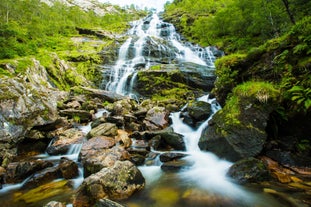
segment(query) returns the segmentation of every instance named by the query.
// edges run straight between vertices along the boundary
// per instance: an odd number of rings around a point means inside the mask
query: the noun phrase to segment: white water
[[[215,58],[212,52],[209,48],[202,48],[198,46],[194,46],[189,43],[182,43],[179,35],[175,30],[174,26],[171,24],[163,22],[155,12],[153,15],[142,20],[133,22],[133,27],[128,33],[129,37],[120,48],[118,54],[118,58],[115,64],[112,68],[109,80],[105,87],[106,90],[113,91],[119,94],[133,96],[133,89],[134,81],[137,75],[137,71],[142,68],[147,69],[153,64],[160,64],[155,62],[154,58],[161,62],[164,59],[170,60],[174,57],[176,57],[174,61],[178,64],[189,63],[193,63],[210,70],[214,68],[214,64]],[[147,55],[152,52],[148,46],[151,47],[158,47],[157,52],[160,56],[152,58]],[[163,57],[162,54],[167,54],[169,57]]]
[[[183,159],[188,161],[188,163],[194,163],[191,167],[182,171],[178,175],[184,183],[194,184],[202,189],[227,197],[239,199],[243,200],[248,203],[252,203],[252,195],[243,190],[238,186],[234,184],[227,178],[226,174],[232,163],[220,159],[212,153],[200,151],[198,145],[199,139],[204,128],[208,127],[208,122],[212,117],[210,117],[196,129],[194,129],[184,123],[180,117],[180,112],[176,112],[171,114],[172,125],[171,126],[176,133],[183,135],[186,147],[186,152],[187,156]],[[144,166],[139,168],[142,172],[145,178],[146,178],[147,186],[157,181],[163,174],[159,166]],[[217,112],[220,108],[219,104],[217,103],[215,99],[209,99],[208,96],[204,96],[198,99],[200,101],[204,101],[210,103],[212,108],[212,115]]]

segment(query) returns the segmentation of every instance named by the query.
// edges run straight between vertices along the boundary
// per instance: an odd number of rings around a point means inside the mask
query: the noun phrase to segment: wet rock
[[[300,167],[306,167],[311,168],[311,158],[309,157],[304,156],[300,156],[291,152],[287,151],[275,150],[271,150],[267,152],[266,151],[266,155],[276,161],[285,166]]]
[[[27,182],[23,184],[22,188],[25,189],[29,189],[39,187],[39,186],[50,182],[54,180],[62,177],[61,174],[61,173],[58,167],[50,167],[48,168],[47,168],[42,171],[38,172],[30,177],[27,181]]]
[[[112,123],[116,124],[118,127],[123,127],[125,125],[125,121],[123,116],[110,116],[106,118],[106,121]]]
[[[281,165],[275,161],[269,158],[264,156],[265,157],[261,157],[261,159],[265,164],[269,170],[272,177],[279,181],[281,183],[290,183],[292,180],[293,176],[295,173],[291,170],[287,168],[285,168]]]
[[[2,186],[5,182],[6,171],[5,168],[1,167],[0,168],[0,189],[2,189]]]
[[[125,97],[114,92],[103,90],[90,88],[84,87],[80,87],[84,90],[91,96],[100,98],[102,101],[106,101],[113,102],[121,100],[125,98]]]
[[[137,106],[137,105],[134,100],[128,99],[124,99],[114,102],[112,107],[111,114],[113,116],[122,116],[127,115],[132,113]]]
[[[62,116],[72,118],[82,123],[88,122],[92,120],[93,116],[89,111],[73,109],[67,109],[65,110],[60,110],[59,113]]]
[[[204,121],[208,119],[211,114],[211,106],[209,103],[202,101],[195,101],[193,102],[188,104],[188,105],[185,109],[181,114],[181,118],[182,117],[184,122],[191,126],[196,127]]]
[[[114,200],[121,200],[129,198],[132,194],[142,189],[145,184],[145,180],[141,173],[136,166],[129,161],[118,161],[110,168],[104,168],[100,171],[86,178],[77,190],[77,192],[75,195],[73,203],[75,207],[85,206],[86,203],[88,207],[95,204],[97,200],[104,198],[108,198]]]
[[[18,156],[27,157],[36,155],[44,153],[50,141],[51,140],[45,139],[36,140],[30,139],[26,139],[17,144],[17,150]]]
[[[34,161],[14,162],[9,164],[7,168],[7,176],[6,181],[9,183],[14,182],[12,183],[16,183],[20,182],[28,177],[34,173],[43,169],[53,166],[53,164],[49,161],[40,160],[36,160]]]
[[[72,144],[79,144],[83,142],[85,137],[85,136],[82,131],[79,130],[74,128],[73,128],[62,131],[57,131],[55,134],[56,137],[54,142],[46,149],[47,153],[51,155],[55,155],[66,154]]]
[[[189,161],[183,160],[171,160],[173,161],[169,161],[162,164],[161,167],[162,170],[168,172],[176,172],[186,168],[192,167],[191,166],[194,164],[192,163],[187,162]]]
[[[208,150],[220,157],[232,161],[237,161],[241,159],[258,155],[262,150],[267,138],[266,128],[269,115],[273,107],[267,104],[255,104],[249,100],[243,99],[238,107],[240,111],[235,113],[240,113],[239,115],[235,115],[236,117],[230,115],[230,109],[226,107],[216,113],[209,122],[209,126],[203,130],[202,134],[199,141],[199,146],[201,150]]]
[[[149,142],[149,146],[150,144],[151,149],[158,150],[161,148],[161,136],[159,135],[154,136]]]
[[[271,178],[270,175],[269,171],[266,165],[260,160],[253,158],[247,158],[239,161],[234,164],[230,167],[228,172],[227,174],[237,182],[241,184],[249,183],[253,183],[265,181],[269,180]]]
[[[108,199],[101,199],[93,206],[96,207],[126,207],[118,203]]]
[[[53,122],[58,119],[57,108],[57,101],[61,100],[66,93],[58,92],[51,90],[51,85],[44,87],[40,83],[39,85],[40,80],[48,80],[48,78],[42,76],[47,72],[37,64],[38,62],[34,60],[35,66],[37,70],[35,74],[29,73],[28,82],[21,78],[0,79],[0,86],[1,101],[0,106],[0,148],[12,149],[16,147],[16,143],[18,143],[24,139],[24,136],[28,130],[35,126],[45,125]],[[0,153],[0,160],[6,159]]]
[[[177,133],[175,133],[171,127],[167,127],[166,129],[158,131],[149,131],[144,134],[144,136],[146,139],[150,139],[156,136],[160,136],[161,138],[161,142],[159,146],[166,146],[168,145],[176,150],[185,150],[185,144],[183,138],[183,136]]]
[[[159,130],[163,129],[167,127],[169,123],[168,119],[169,117],[169,112],[163,107],[154,107],[148,111],[145,118],[144,123],[145,124],[147,129],[150,130]]]
[[[170,161],[177,160],[186,156],[188,155],[182,153],[166,152],[168,153],[164,153],[160,155],[160,161],[163,162],[168,162]]]
[[[104,123],[94,128],[88,133],[87,137],[92,138],[90,137],[103,136],[115,136],[119,133],[117,131],[118,129],[116,125],[111,123]]]
[[[58,167],[60,171],[63,178],[67,179],[71,179],[77,177],[79,174],[78,165],[73,161],[66,158],[61,158],[60,163]]]
[[[135,155],[131,155],[130,160],[132,162],[137,166],[140,166],[144,164],[145,160],[145,156],[138,154],[133,154]]]
[[[129,154],[123,147],[119,146],[114,146],[115,142],[113,138],[101,136],[102,137],[95,137],[91,139],[84,143],[80,152],[79,158],[84,166],[84,173],[85,177],[86,177],[101,170],[102,168],[109,167],[113,166],[116,161],[121,160],[126,160],[130,158]]]
[[[66,207],[66,205],[60,202],[54,201],[50,201],[50,202],[44,205],[43,207]]]
[[[115,138],[116,142],[119,142],[123,147],[127,148],[131,146],[132,145],[132,141],[129,137],[129,135],[126,131],[122,130],[119,129],[117,132],[118,133],[116,137]]]

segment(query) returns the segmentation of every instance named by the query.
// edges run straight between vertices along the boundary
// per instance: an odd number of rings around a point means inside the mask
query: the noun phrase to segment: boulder
[[[116,125],[111,123],[104,123],[92,129],[91,130],[88,134],[87,137],[89,138],[99,136],[114,136],[118,135],[118,129]]]
[[[57,102],[67,95],[67,93],[58,92],[48,87],[44,87],[38,84],[43,77],[39,77],[41,70],[43,75],[43,69],[37,65],[33,66],[38,68],[37,74],[29,75],[28,82],[21,78],[0,79],[0,140],[1,144],[0,148],[4,148],[13,152],[11,149],[15,148],[17,143],[23,140],[27,131],[35,126],[45,125],[53,122],[58,119],[57,108]],[[0,152],[0,160],[8,159],[10,157]],[[17,154],[11,154],[14,156]]]
[[[91,206],[95,204],[97,200],[101,199],[106,198],[114,200],[121,200],[129,198],[132,195],[143,188],[145,184],[145,180],[141,173],[134,164],[129,161],[117,161],[112,167],[108,168],[104,168],[100,171],[86,178],[77,190],[76,194],[74,196],[73,206],[77,207],[86,206]]]
[[[54,180],[59,178],[70,179],[77,177],[79,175],[78,166],[75,162],[66,158],[61,158],[60,163],[56,166],[51,165],[53,166],[44,169],[40,171],[36,171],[23,185],[22,188],[26,189],[38,187],[39,186],[50,182]]]
[[[167,162],[180,159],[188,155],[182,153],[168,152],[167,152],[160,155],[160,161],[163,162]]]
[[[63,178],[66,179],[71,179],[77,177],[79,174],[78,166],[75,162],[64,157],[62,158],[61,159],[58,167],[60,171]]]
[[[260,160],[253,158],[247,158],[239,161],[234,164],[230,167],[228,172],[227,175],[232,178],[237,182],[241,184],[252,183],[256,183],[266,181],[270,179],[270,174],[268,169],[266,165]]]
[[[238,97],[240,100],[233,106],[229,103],[222,109],[217,112],[209,122],[209,124],[203,131],[199,141],[199,146],[201,150],[207,150],[212,152],[221,158],[231,161],[237,161],[241,159],[256,156],[261,152],[267,138],[266,128],[269,116],[273,109],[273,104],[268,104],[260,102],[254,98]],[[237,100],[232,97],[231,101]]]
[[[36,172],[44,169],[48,167],[52,167],[53,165],[53,163],[49,161],[39,160],[36,160],[32,161],[27,161],[17,162],[13,162],[8,165],[6,175],[7,173],[6,181],[9,183],[17,183],[22,181],[31,175]]]
[[[89,88],[85,87],[81,87],[83,90],[91,96],[93,97],[97,97],[101,99],[103,100],[101,101],[106,101],[113,102],[121,100],[125,98],[125,97],[114,92],[104,90]]]
[[[98,200],[94,206],[95,207],[126,207],[118,203],[108,199],[101,199],[99,200]]]
[[[51,155],[55,155],[66,154],[70,148],[71,145],[74,144],[80,144],[84,141],[85,137],[84,133],[78,129],[74,128],[71,128],[64,131],[61,130],[57,131],[56,131],[54,135],[56,136],[55,140],[51,145],[47,147],[46,152]]]
[[[62,177],[61,173],[58,167],[50,167],[38,172],[30,177],[23,185],[22,188],[25,189],[29,189],[38,187],[41,185],[45,184],[54,180]]]
[[[182,117],[184,122],[191,126],[196,127],[203,122],[209,118],[212,112],[211,108],[211,104],[208,103],[203,101],[195,101],[193,102],[188,104],[186,108],[182,111],[181,116]]]
[[[145,124],[147,129],[150,130],[160,130],[166,128],[169,124],[169,120],[168,122],[169,116],[169,112],[163,107],[153,107],[148,111],[144,120],[144,124]]]
[[[66,205],[60,202],[54,201],[50,201],[50,202],[44,205],[43,207],[66,207]]]
[[[86,177],[101,170],[101,169],[106,167],[110,167],[114,165],[116,161],[121,160],[126,160],[130,158],[129,154],[123,147],[119,146],[115,146],[115,140],[110,137],[101,136],[92,138],[85,143],[84,143],[80,152],[79,158],[83,164],[84,170],[84,176]]]
[[[60,116],[71,118],[78,122],[79,122],[83,123],[88,122],[92,120],[93,116],[89,111],[73,109],[66,109],[64,110],[60,110],[59,112]]]
[[[174,161],[169,161],[164,163],[161,165],[161,169],[166,172],[177,172],[182,170],[186,168],[188,168],[192,166],[192,163],[187,162],[189,161],[183,160],[172,160]]]
[[[152,143],[154,144],[158,147],[156,148],[165,148],[170,147],[175,149],[176,150],[186,150],[185,143],[182,135],[175,133],[171,127],[167,127],[166,129],[158,131],[149,131],[145,132],[144,137],[148,140],[152,139],[151,142],[157,142],[157,143]],[[160,138],[160,143],[158,143],[159,140]]]

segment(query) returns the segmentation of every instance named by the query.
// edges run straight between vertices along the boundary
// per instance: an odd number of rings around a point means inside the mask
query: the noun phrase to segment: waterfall
[[[141,20],[133,22],[133,26],[128,33],[128,39],[123,43],[118,52],[118,58],[114,66],[111,68],[110,75],[108,82],[103,84],[106,90],[113,91],[119,94],[124,95],[134,96],[133,85],[134,84],[133,80],[136,78],[138,70],[143,69],[149,69],[150,66],[162,63],[164,59],[169,63],[173,62],[182,66],[185,63],[192,63],[197,65],[204,70],[214,70],[214,64],[215,58],[212,51],[209,47],[202,48],[197,45],[193,45],[189,43],[183,43],[179,34],[177,34],[173,25],[162,21],[156,13],[155,13]]]

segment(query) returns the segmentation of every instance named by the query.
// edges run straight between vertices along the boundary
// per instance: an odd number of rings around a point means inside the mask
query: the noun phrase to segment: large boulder
[[[203,101],[195,101],[193,102],[188,104],[186,108],[182,111],[181,116],[182,118],[183,116],[183,121],[189,125],[195,127],[197,126],[204,121],[210,116],[212,111],[211,106],[212,105],[208,103]]]
[[[78,129],[74,128],[71,128],[64,131],[60,130],[58,130],[55,132],[55,136],[56,136],[53,143],[49,146],[47,147],[46,152],[51,155],[53,155],[66,154],[70,148],[73,144],[80,144],[84,141],[85,137],[84,133]]]
[[[201,71],[196,71],[197,65],[191,67],[187,67],[188,64],[183,64],[183,66],[168,64],[161,64],[153,66],[148,70],[141,70],[138,72],[135,84],[133,86],[133,90],[139,94],[145,97],[160,100],[170,99],[182,105],[190,99],[194,99],[196,95],[200,95],[204,93],[201,91],[211,91],[215,77],[214,75],[203,77]]]
[[[258,155],[262,150],[267,138],[266,128],[271,113],[274,109],[275,105],[274,105],[279,93],[273,86],[267,83],[259,82],[250,82],[235,88],[233,95],[226,103],[225,107],[221,110],[217,112],[209,122],[209,126],[203,130],[202,134],[199,141],[199,145],[200,149],[210,151],[222,158],[232,161],[237,161],[241,159]]]
[[[104,123],[92,129],[91,130],[87,135],[89,138],[99,136],[116,136],[118,133],[118,129],[116,125],[112,123]]]
[[[202,134],[199,141],[199,146],[201,150],[206,150],[210,151],[214,153],[218,156],[222,158],[226,159],[230,161],[235,161],[239,160],[243,158],[255,156],[259,154],[263,148],[267,135],[265,132],[265,124],[268,118],[268,113],[254,113],[250,112],[250,114],[242,117],[243,121],[237,124],[229,125],[231,124],[226,124],[225,117],[225,112],[220,111],[214,115],[212,120],[209,122],[209,126],[203,130]],[[263,125],[259,128],[253,127],[252,122],[253,121],[258,122]]]
[[[119,146],[115,146],[115,142],[114,138],[103,136],[97,136],[99,137],[94,137],[89,140],[83,144],[79,157],[83,165],[84,169],[84,176],[86,177],[101,170],[103,168],[110,167],[114,165],[116,161],[123,160],[129,160],[129,154],[123,147]]]
[[[6,182],[11,183],[17,183],[22,181],[34,173],[48,167],[52,167],[53,166],[52,162],[48,161],[40,160],[35,160],[33,161],[27,161],[17,162],[13,162],[8,165],[6,173],[7,173],[6,180]]]
[[[73,203],[75,207],[87,206],[91,206],[95,204],[98,199],[108,198],[114,200],[121,200],[129,198],[132,195],[143,188],[145,184],[145,180],[141,173],[135,165],[129,161],[118,161],[110,168],[104,168],[100,171],[86,178],[77,190],[76,194],[75,194]]]
[[[260,182],[269,180],[271,178],[270,175],[269,171],[266,165],[260,160],[253,158],[247,158],[237,162],[230,167],[228,172],[228,176],[232,178],[237,182],[241,184],[252,183]]]
[[[16,144],[23,140],[25,135],[28,130],[35,126],[39,126],[49,124],[54,122],[58,119],[57,108],[57,104],[58,100],[62,99],[65,93],[61,93],[48,88],[44,88],[37,85],[36,83],[28,82],[20,78],[11,78],[9,79],[0,79],[0,143],[1,141],[0,148],[2,148],[0,155],[0,161],[3,161],[11,156],[16,156],[14,150],[8,153],[12,155],[5,154],[5,151],[16,148]],[[9,161],[2,164],[6,166]]]
[[[145,118],[144,123],[145,124],[147,129],[150,130],[159,130],[163,129],[167,127],[169,123],[169,112],[163,107],[154,107],[148,111]]]
[[[150,139],[150,144],[158,149],[162,147],[167,148],[168,146],[176,150],[184,150],[186,149],[184,140],[182,135],[175,133],[171,127],[167,127],[167,128],[162,130],[156,131],[149,131],[144,133],[144,138],[146,139]],[[154,143],[154,142],[158,142],[159,143]]]

